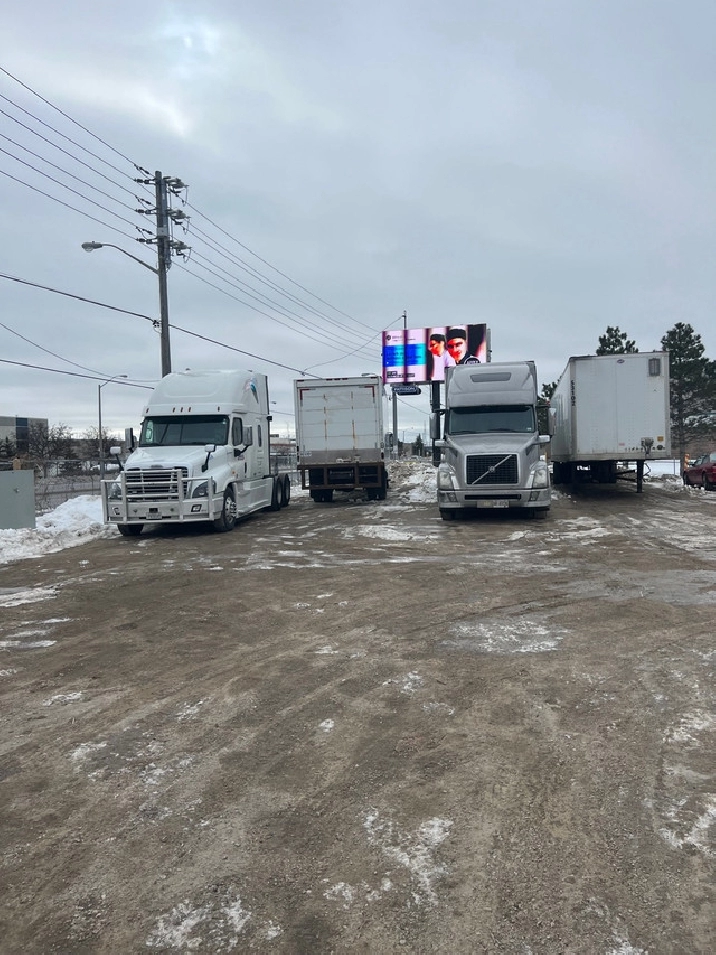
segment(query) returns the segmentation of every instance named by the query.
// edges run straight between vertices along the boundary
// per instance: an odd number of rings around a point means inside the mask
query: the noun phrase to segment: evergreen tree
[[[692,325],[679,322],[661,338],[662,348],[669,352],[669,360],[671,391],[671,413],[672,435],[676,440],[682,465],[685,457],[687,439],[692,435],[700,417],[704,416],[716,408],[716,363],[704,356],[704,347],[700,335],[695,333]]]
[[[638,352],[634,341],[628,340],[626,332],[621,332],[618,326],[608,326],[604,335],[599,336],[599,346],[596,352],[597,356],[612,354],[634,353]]]

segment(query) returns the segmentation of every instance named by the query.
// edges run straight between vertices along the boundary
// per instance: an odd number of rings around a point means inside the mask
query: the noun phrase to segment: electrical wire
[[[86,218],[98,223],[134,242],[135,237],[116,227],[111,225],[96,217],[91,215],[83,210],[79,209],[44,191],[0,168],[0,174],[1,174],[14,181],[25,186],[33,191],[50,199],[65,207],[82,215]]]
[[[52,131],[66,141],[79,148],[118,173],[130,179],[134,178],[110,162],[47,123],[31,112],[4,95],[0,93],[0,98],[22,113],[38,122],[44,127]],[[117,152],[108,144],[73,120],[48,101],[42,100],[53,108],[60,112],[63,116],[88,133],[112,151]],[[135,169],[145,172],[141,167],[126,158],[122,156],[133,165]],[[6,71],[0,66],[0,70],[7,75],[12,76]],[[41,99],[38,94],[35,94]]]
[[[78,378],[101,381],[105,381],[106,376],[102,375],[97,376],[82,374],[64,369],[56,369],[8,359],[0,359],[1,363],[8,364],[38,370],[56,373]],[[132,383],[117,378],[116,383],[123,386],[152,390],[152,386],[148,385]]]
[[[239,287],[243,293],[260,304],[271,308],[291,321],[297,322],[304,329],[308,329],[312,332],[316,332],[322,337],[316,338],[314,334],[306,333],[308,338],[321,344],[325,344],[324,334],[322,330],[305,321],[303,317],[296,312],[283,306],[232,276],[214,262],[198,253],[193,249],[192,261],[198,260],[196,264],[224,282],[235,287]],[[224,278],[216,272],[204,265],[201,260],[209,262],[228,278]],[[255,290],[259,297],[250,293]]]
[[[117,188],[126,192],[138,201],[143,202],[148,201],[139,198],[135,194],[135,190],[132,190],[105,175],[102,171],[97,169],[77,156],[53,142],[35,130],[7,112],[0,108],[0,114],[11,120],[23,129],[69,158],[77,162]]]
[[[0,146],[0,153],[8,156],[17,162],[70,192],[99,209],[112,215],[117,219],[137,229],[138,232],[143,232],[147,234],[151,231],[141,228],[129,219],[114,212],[110,209],[94,200],[87,197],[77,190],[46,173],[24,160],[5,149]]]
[[[160,324],[158,320],[144,314],[124,309],[74,294],[12,276],[0,273],[0,279],[5,279],[23,285],[39,289],[73,299],[88,304],[94,305],[151,322],[155,328],[159,328]],[[206,342],[284,369],[297,372],[302,375],[307,374],[302,370],[289,366],[275,360],[260,356],[177,325],[170,323],[170,328]]]
[[[39,154],[2,133],[0,133],[0,137],[20,149],[50,166],[65,175],[124,207],[126,209],[131,212],[137,211],[123,201],[115,197],[96,186],[84,180]],[[144,201],[134,195],[135,201]]]
[[[372,327],[356,319],[352,316],[326,301],[306,287],[297,282],[285,273],[260,256],[225,230],[219,226],[209,217],[187,201],[186,205],[196,213],[212,225],[218,231],[247,252],[298,288],[310,295],[324,305],[353,322],[364,327],[371,331],[376,331]]]

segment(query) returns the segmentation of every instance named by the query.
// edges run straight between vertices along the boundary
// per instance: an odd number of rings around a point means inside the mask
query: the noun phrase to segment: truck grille
[[[184,466],[171,469],[153,469],[149,470],[127,469],[125,473],[126,483],[127,499],[137,501],[159,501],[178,500],[180,493],[180,485],[182,478],[186,478],[187,470]],[[187,488],[185,483],[183,490],[185,497]]]
[[[466,480],[468,484],[480,483],[485,485],[504,484],[518,484],[517,455],[510,455],[468,455],[466,459]]]

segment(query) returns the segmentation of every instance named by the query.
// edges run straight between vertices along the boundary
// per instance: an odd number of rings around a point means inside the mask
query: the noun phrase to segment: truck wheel
[[[384,473],[383,477],[383,481],[381,487],[377,490],[376,496],[378,500],[385,500],[387,496],[387,477]]]
[[[448,521],[455,519],[456,513],[453,509],[440,509],[440,515],[443,520]]]
[[[272,483],[272,493],[271,497],[270,510],[275,511],[279,510],[282,505],[282,491],[280,487],[280,482],[278,478],[274,476]]]
[[[282,506],[285,507],[289,506],[291,495],[291,490],[290,481],[288,475],[285,475],[283,479],[283,495]]]
[[[313,501],[317,503],[322,500],[322,492],[315,490],[310,491],[310,495]]]
[[[139,537],[144,526],[140,524],[116,524],[117,528],[120,534],[125,537]]]
[[[332,489],[323,492],[323,501],[329,503],[333,501],[333,497],[334,493]]]
[[[538,520],[545,520],[548,516],[549,512],[549,508],[541,508],[539,509],[532,509],[530,512],[533,519]]]
[[[215,530],[219,532],[226,532],[231,530],[234,526],[236,522],[234,510],[234,501],[231,493],[228,489],[224,494],[221,513],[220,517],[212,521]]]

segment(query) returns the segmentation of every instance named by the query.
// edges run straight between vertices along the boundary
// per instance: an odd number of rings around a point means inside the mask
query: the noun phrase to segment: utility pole
[[[167,192],[166,183],[160,171],[156,171],[154,179],[155,186],[157,263],[157,271],[159,283],[160,317],[161,351],[161,373],[163,378],[171,372],[171,355],[169,331],[168,306],[167,272],[171,262],[170,240],[168,227],[167,202]]]
[[[156,171],[152,179],[136,179],[137,182],[147,185],[153,184],[155,189],[155,209],[138,209],[137,211],[146,214],[154,212],[156,219],[156,235],[152,238],[138,240],[147,244],[157,244],[157,265],[156,272],[159,284],[161,351],[161,372],[163,377],[171,372],[171,355],[168,306],[167,272],[171,266],[171,253],[183,255],[188,248],[183,241],[174,241],[171,237],[170,222],[183,223],[187,218],[183,210],[171,210],[168,199],[169,193],[176,196],[187,187],[181,179],[163,176],[162,171]]]
[[[393,432],[394,440],[394,457],[399,457],[398,428],[398,410],[397,395],[395,389],[393,389],[392,398],[393,407],[392,408]],[[404,331],[407,331],[407,312],[405,309],[402,314]]]

